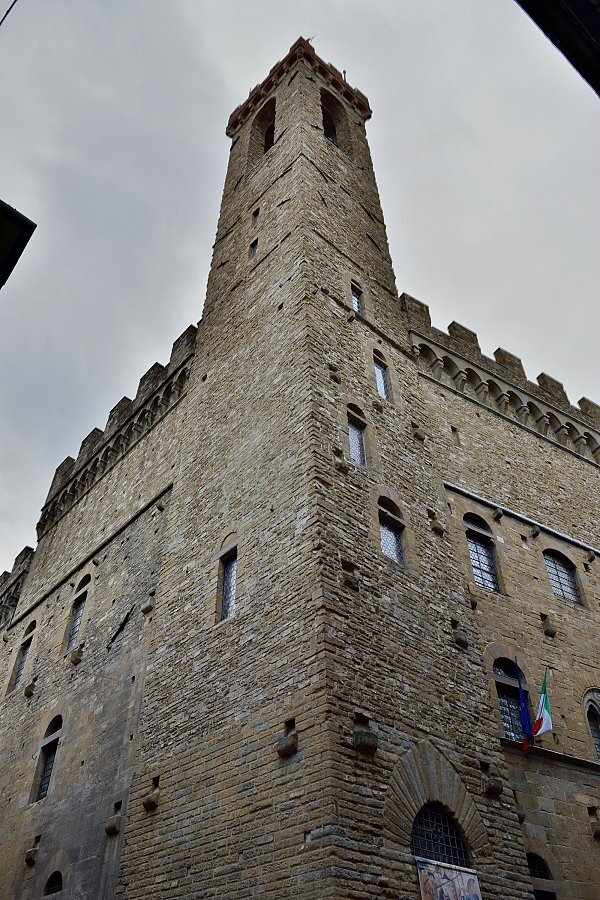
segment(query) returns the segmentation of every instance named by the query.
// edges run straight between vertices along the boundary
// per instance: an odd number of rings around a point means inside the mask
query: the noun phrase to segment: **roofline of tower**
[[[307,60],[318,75],[331,85],[335,91],[367,121],[372,114],[368,99],[362,92],[347,83],[343,74],[333,66],[320,58],[307,40],[301,37],[292,46],[287,55],[272,68],[266,78],[258,85],[251,90],[247,100],[236,108],[230,116],[225,133],[231,138],[254,111],[258,110],[264,101],[292,64],[301,59]]]

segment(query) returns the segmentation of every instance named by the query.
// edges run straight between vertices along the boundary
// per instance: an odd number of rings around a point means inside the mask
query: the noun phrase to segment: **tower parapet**
[[[198,329],[191,324],[174,343],[169,363],[165,366],[157,362],[141,377],[134,400],[123,397],[110,412],[105,430],[95,428],[83,439],[77,458],[68,457],[58,466],[37,527],[39,539],[125,452],[156,424],[181,396],[187,383],[194,353]]]
[[[0,628],[5,628],[10,624],[20,596],[24,582],[35,555],[33,548],[26,546],[16,557],[11,572],[6,571],[0,574]]]

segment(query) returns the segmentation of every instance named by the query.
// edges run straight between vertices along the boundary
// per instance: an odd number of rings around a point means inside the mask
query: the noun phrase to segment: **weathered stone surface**
[[[213,897],[240,900],[264,893],[275,899],[419,897],[411,834],[414,818],[428,801],[442,806],[461,828],[485,898],[529,900],[533,888],[525,856],[529,850],[545,858],[564,897],[589,898],[596,889],[593,855],[600,771],[583,707],[591,691],[600,689],[596,639],[600,615],[598,481],[597,407],[588,400],[571,408],[559,382],[544,376],[537,386],[525,381],[520,360],[503,350],[484,358],[472,331],[453,322],[447,335],[432,327],[427,306],[397,293],[366,135],[369,102],[302,40],[232,115],[228,127],[232,144],[202,323],[176,340],[169,365],[151,367],[133,401],[125,398],[112,410],[104,433],[91,432],[77,461],[68,458],[58,469],[41,520],[39,547],[0,580],[0,608],[6,630],[1,652],[0,896],[37,898],[53,870],[64,873],[63,896],[80,900]],[[504,733],[493,669],[494,659],[518,657],[532,700],[547,668],[555,726],[527,757]],[[483,518],[495,553],[499,591],[482,587],[471,565],[463,516]],[[542,553],[560,551],[574,564],[582,604],[554,596]],[[237,559],[235,614],[222,620],[223,560]],[[348,404],[364,416],[365,465],[349,452]],[[55,761],[46,797],[37,799],[44,753],[60,715]],[[323,135],[322,89],[337,101],[338,146]],[[394,509],[402,554],[381,542],[382,509]],[[76,639],[70,645],[75,595],[86,577],[86,601]],[[273,144],[265,154],[265,103],[276,99]],[[387,367],[387,397],[376,380],[374,358]],[[362,290],[362,309],[353,310],[352,281]],[[35,866],[23,861],[35,845]]]

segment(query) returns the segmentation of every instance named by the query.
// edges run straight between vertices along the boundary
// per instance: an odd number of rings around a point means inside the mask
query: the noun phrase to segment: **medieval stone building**
[[[239,898],[394,898],[441,897],[434,878],[447,884],[445,897],[599,899],[600,672],[598,662],[600,576],[597,492],[600,461],[600,407],[585,399],[575,408],[553,377],[527,381],[520,360],[502,349],[484,357],[473,332],[454,322],[445,333],[432,327],[426,306],[397,292],[364,125],[371,113],[367,99],[301,39],[230,116],[231,151],[202,322],[181,335],[166,366],[156,364],[142,377],[135,399],[122,398],[107,418],[57,470],[38,524],[39,548],[24,550],[1,582],[0,895],[4,898]],[[554,727],[522,754],[516,660],[533,709],[546,670]]]

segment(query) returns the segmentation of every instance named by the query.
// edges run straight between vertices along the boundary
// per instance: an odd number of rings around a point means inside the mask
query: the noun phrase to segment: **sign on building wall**
[[[474,870],[417,857],[416,859],[419,875],[419,881],[422,900],[482,900],[477,876]]]

